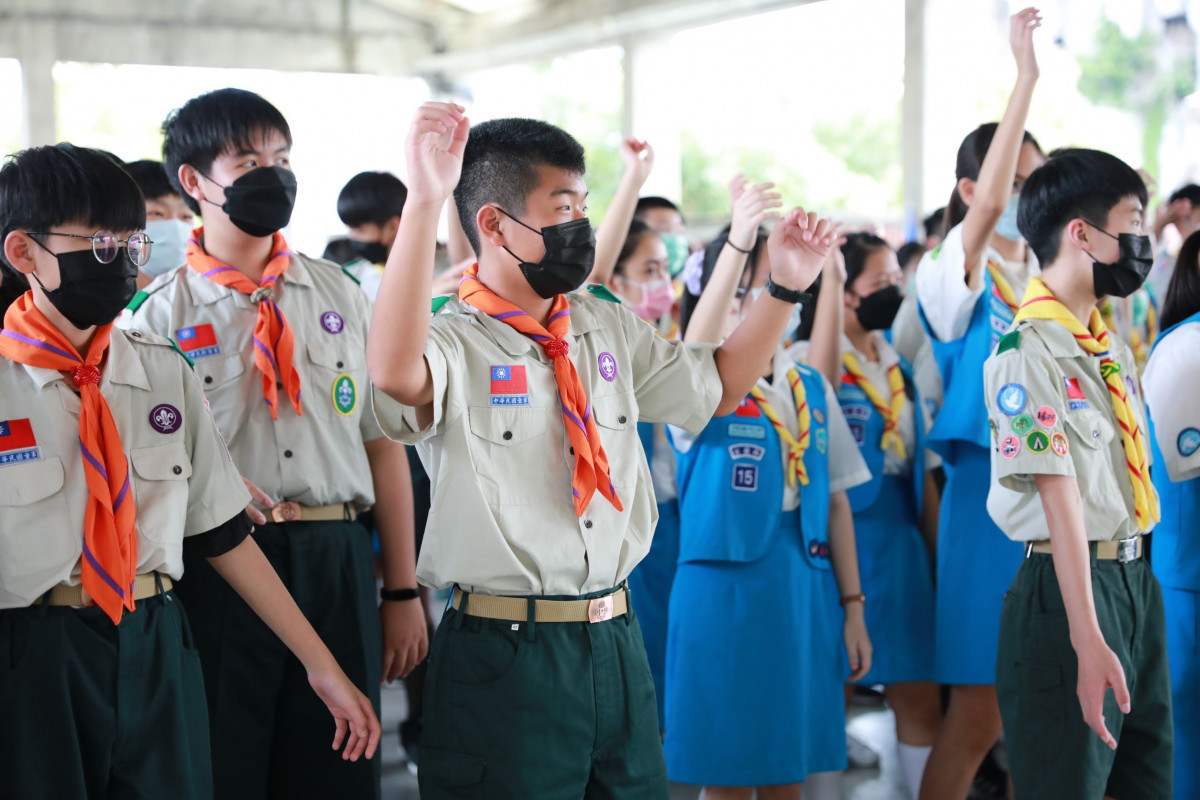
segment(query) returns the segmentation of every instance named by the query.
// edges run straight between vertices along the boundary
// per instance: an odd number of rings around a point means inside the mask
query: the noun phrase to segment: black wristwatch
[[[419,590],[414,588],[410,589],[398,589],[390,590],[385,588],[380,590],[380,596],[383,601],[410,601],[419,598]]]
[[[775,284],[771,277],[768,278],[764,287],[767,294],[775,298],[784,302],[802,304],[812,301],[812,295],[808,293],[800,291],[786,289]]]

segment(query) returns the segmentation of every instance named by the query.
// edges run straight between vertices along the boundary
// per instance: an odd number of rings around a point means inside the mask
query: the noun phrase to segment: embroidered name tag
[[[28,418],[0,421],[0,466],[34,460],[38,460],[42,457],[30,422]]]
[[[491,402],[492,406],[515,405],[528,405],[530,400],[527,388],[526,371],[524,365],[492,365],[490,369],[490,390]]]

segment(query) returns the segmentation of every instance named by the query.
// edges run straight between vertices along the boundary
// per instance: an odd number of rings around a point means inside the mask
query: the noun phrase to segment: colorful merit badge
[[[1177,438],[1177,448],[1180,455],[1184,457],[1189,457],[1200,450],[1200,429],[1194,428],[1187,428],[1182,431]]]
[[[761,461],[765,454],[765,448],[757,445],[749,444],[737,444],[730,445],[728,449],[731,459],[735,459],[747,458],[756,461]]]
[[[1058,420],[1056,411],[1051,406],[1042,406],[1037,410],[1036,415],[1038,422],[1047,429],[1052,428],[1057,424]]]
[[[824,454],[827,452],[828,442],[826,430],[824,428],[820,428],[815,431],[814,439],[816,447],[819,453]]]
[[[1025,408],[1027,397],[1026,391],[1023,386],[1015,383],[1003,385],[997,396],[997,407],[1005,414],[1009,416],[1015,416],[1021,413]]]
[[[331,394],[334,406],[338,413],[343,416],[348,416],[354,411],[357,401],[357,394],[356,385],[352,377],[347,374],[340,374],[335,380],[332,387]]]
[[[1060,432],[1055,432],[1051,438],[1051,446],[1055,453],[1060,456],[1065,456],[1069,450],[1069,445],[1066,436]]]
[[[1039,430],[1035,430],[1028,435],[1026,439],[1026,445],[1033,453],[1042,453],[1049,449],[1050,445],[1050,437],[1044,432]]]
[[[492,406],[517,405],[529,405],[529,398],[526,377],[525,365],[493,365],[490,369],[490,388],[491,402]]]
[[[1009,435],[1000,443],[1000,452],[1006,458],[1010,459],[1014,458],[1019,454],[1021,447],[1020,440],[1017,436]]]
[[[41,455],[29,419],[14,419],[0,422],[0,466],[40,459]]]
[[[177,408],[169,404],[159,404],[152,409],[149,416],[150,425],[158,432],[164,434],[170,434],[176,432],[181,427],[182,421],[181,416]]]
[[[1090,404],[1080,386],[1077,378],[1064,377],[1064,381],[1067,391],[1069,406],[1069,410],[1073,411],[1090,408]]]
[[[220,348],[211,324],[203,324],[176,330],[176,341],[182,351],[192,359],[196,359],[220,354]]]
[[[1023,413],[1013,418],[1011,422],[1011,428],[1013,432],[1019,436],[1023,436],[1033,429],[1034,425],[1033,418],[1027,413]]]
[[[825,422],[825,417],[823,412],[819,409],[813,409],[812,416],[815,421],[818,425],[823,425]]]
[[[340,334],[344,328],[344,321],[341,315],[335,311],[325,311],[321,317],[321,324],[323,329],[330,334]]]
[[[609,352],[602,352],[598,357],[598,368],[601,375],[607,382],[612,382],[616,379],[618,372],[617,364],[615,359]]]

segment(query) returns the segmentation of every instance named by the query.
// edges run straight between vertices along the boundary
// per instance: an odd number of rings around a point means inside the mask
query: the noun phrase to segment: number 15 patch
[[[733,472],[732,489],[740,491],[757,491],[758,485],[758,465],[752,464],[735,464]]]

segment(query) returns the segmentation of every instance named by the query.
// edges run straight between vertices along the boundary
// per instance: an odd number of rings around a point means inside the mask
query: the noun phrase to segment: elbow
[[[411,385],[413,382],[405,379],[406,372],[391,365],[381,362],[381,360],[368,355],[367,361],[368,373],[372,386],[398,402],[402,404],[412,406],[419,404],[413,401],[420,389]]]

